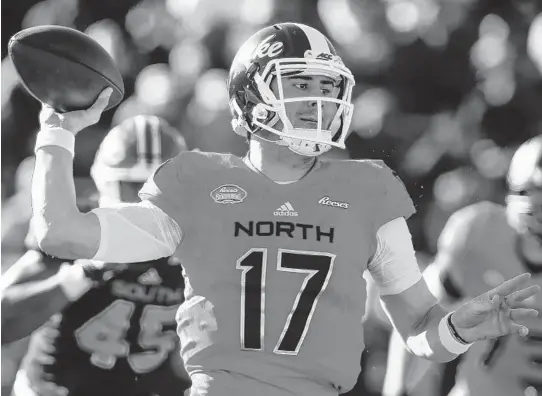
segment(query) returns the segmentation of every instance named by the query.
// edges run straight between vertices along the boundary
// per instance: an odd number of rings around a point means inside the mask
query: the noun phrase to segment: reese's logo
[[[227,184],[218,187],[211,192],[210,195],[216,203],[227,204],[233,204],[242,202],[246,198],[247,194],[245,190],[238,186],[233,184]]]

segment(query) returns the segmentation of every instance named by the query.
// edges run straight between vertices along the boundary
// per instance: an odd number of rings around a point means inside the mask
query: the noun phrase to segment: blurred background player
[[[2,342],[9,342],[26,336],[44,323],[31,337],[29,348],[18,373],[13,389],[14,396],[61,394],[76,396],[85,395],[177,395],[190,385],[178,357],[178,341],[175,332],[175,312],[183,300],[184,284],[180,262],[173,258],[165,258],[130,266],[92,262],[88,260],[65,260],[48,256],[39,250],[30,232],[27,242],[28,252],[4,274],[2,285]],[[154,116],[137,116],[126,120],[110,131],[100,146],[91,171],[98,190],[101,205],[126,204],[137,200],[137,192],[159,164],[186,149],[183,137],[165,121]]]
[[[526,271],[532,274],[533,283],[542,285],[542,134],[522,144],[516,152],[511,162],[508,175],[509,192],[506,207],[488,202],[481,202],[459,210],[449,220],[439,239],[439,250],[436,259],[424,273],[429,286],[442,303],[449,306],[456,305],[488,288],[498,285],[507,278]],[[542,319],[538,317],[527,321],[531,333],[525,338],[510,335],[474,345],[468,353],[464,355],[458,369],[455,384],[450,396],[488,395],[501,396],[542,396]],[[414,358],[406,352],[399,337],[395,337],[390,348],[386,396],[402,395],[405,390],[404,384],[408,377],[407,368]],[[542,310],[542,297],[534,296],[538,310]],[[449,383],[449,376],[443,375],[443,380]],[[444,389],[451,387],[445,384]]]

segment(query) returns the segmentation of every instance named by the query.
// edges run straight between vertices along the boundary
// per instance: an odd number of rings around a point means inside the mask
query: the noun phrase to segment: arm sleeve
[[[143,201],[136,204],[125,204],[113,207],[96,208],[92,211],[99,219],[101,230],[100,246],[96,254],[92,259],[101,261],[121,263],[142,262],[170,256],[174,253],[182,238],[182,234],[179,226],[173,219],[149,201]]]
[[[403,217],[399,217],[383,225],[377,232],[377,250],[368,266],[369,272],[374,280],[379,291],[380,295],[387,295],[398,294],[409,288],[419,281],[422,277],[415,254],[410,233],[406,222]]]

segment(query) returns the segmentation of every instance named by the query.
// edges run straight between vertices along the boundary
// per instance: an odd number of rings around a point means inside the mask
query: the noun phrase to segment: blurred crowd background
[[[246,143],[231,131],[226,86],[227,69],[240,44],[260,27],[276,22],[292,21],[306,23],[322,31],[332,39],[346,64],[354,73],[357,83],[354,91],[355,113],[347,145],[350,158],[382,159],[400,175],[419,210],[409,221],[422,266],[434,255],[439,233],[450,214],[459,208],[479,200],[502,202],[506,190],[505,175],[513,151],[523,141],[542,132],[542,2],[535,0],[113,0],[4,0],[1,5],[2,31],[1,109],[2,125],[2,269],[23,253],[18,251],[20,237],[11,225],[29,215],[28,192],[32,169],[31,161],[22,161],[31,155],[38,124],[39,103],[25,93],[7,54],[9,38],[19,30],[33,26],[53,24],[73,27],[85,32],[103,45],[116,61],[124,79],[127,94],[121,105],[105,114],[99,123],[77,136],[75,176],[87,176],[97,147],[110,127],[135,114],[155,114],[163,117],[182,132],[190,148],[244,155]],[[378,324],[368,333],[365,374],[359,389],[367,388],[365,395],[377,395],[384,372],[386,339]],[[3,350],[2,385],[9,386],[16,363],[10,365]]]

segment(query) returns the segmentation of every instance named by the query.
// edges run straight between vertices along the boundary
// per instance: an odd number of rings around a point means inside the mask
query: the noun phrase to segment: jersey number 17
[[[306,335],[320,296],[326,288],[331,276],[336,255],[329,253],[278,249],[276,270],[281,271],[306,274],[273,352],[277,354],[297,355]],[[265,327],[265,298],[266,292],[267,248],[252,248],[237,261],[236,268],[242,271],[241,280],[242,289],[241,296],[241,331],[240,338],[242,350],[263,350]]]

